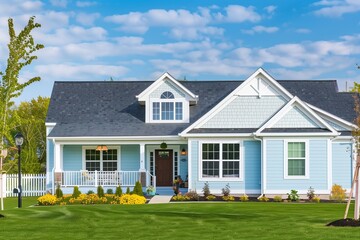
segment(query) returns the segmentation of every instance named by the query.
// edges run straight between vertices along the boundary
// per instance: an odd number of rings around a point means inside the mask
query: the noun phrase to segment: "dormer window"
[[[181,99],[175,99],[174,94],[168,91],[166,91],[161,94],[160,99],[152,101],[152,120],[159,121],[182,121],[183,119],[183,100]]]

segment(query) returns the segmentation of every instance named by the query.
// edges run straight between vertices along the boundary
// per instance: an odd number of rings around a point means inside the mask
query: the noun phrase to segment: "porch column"
[[[146,176],[145,159],[145,145],[146,144],[142,143],[140,145],[140,170],[139,168],[140,176],[140,181],[142,185],[142,186],[146,186]]]
[[[62,180],[61,171],[62,173],[61,164],[61,160],[62,162],[61,155],[62,145],[58,143],[55,142],[54,145],[55,145],[54,150],[54,173],[55,171],[54,182],[56,184],[61,184],[61,178]]]

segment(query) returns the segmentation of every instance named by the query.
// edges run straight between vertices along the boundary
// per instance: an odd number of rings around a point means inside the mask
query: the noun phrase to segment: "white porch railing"
[[[144,177],[143,181],[146,181],[146,186],[151,184],[147,181],[149,174],[148,172],[142,176],[142,172],[136,171],[65,171],[61,173],[61,186],[67,187],[76,186],[96,186],[94,187],[101,186],[134,186],[137,181],[143,182],[141,178]],[[156,183],[156,177],[151,175],[150,178],[151,182]]]

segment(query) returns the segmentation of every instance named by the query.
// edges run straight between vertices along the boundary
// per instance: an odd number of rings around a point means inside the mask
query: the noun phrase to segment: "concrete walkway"
[[[161,195],[163,196],[159,195],[155,195],[155,196],[151,198],[148,204],[154,204],[169,203],[172,197],[173,196],[167,196]]]

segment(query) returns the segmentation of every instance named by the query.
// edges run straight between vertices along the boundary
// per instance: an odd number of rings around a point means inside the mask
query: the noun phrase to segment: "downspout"
[[[256,198],[258,199],[264,196],[264,174],[263,163],[264,165],[263,159],[264,153],[263,148],[264,150],[263,145],[263,139],[256,136],[256,134],[254,131],[253,136],[254,140],[260,141],[261,143],[261,195]]]

